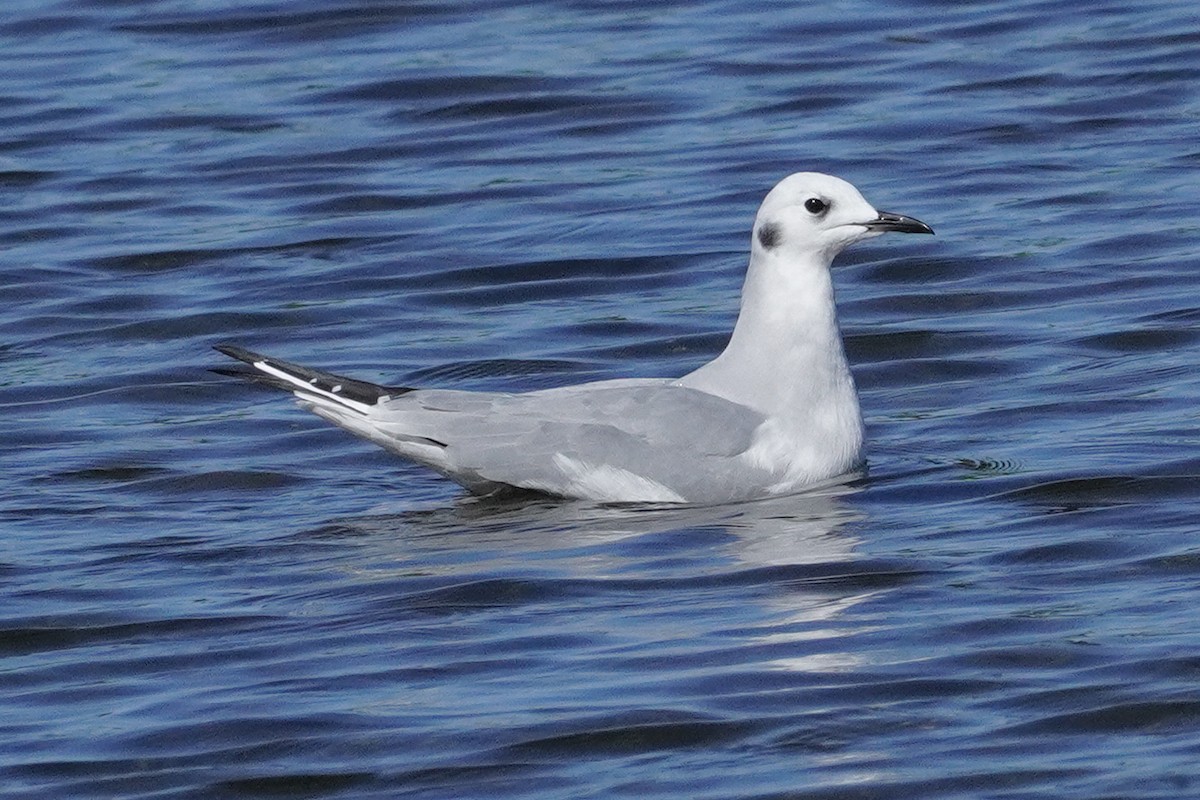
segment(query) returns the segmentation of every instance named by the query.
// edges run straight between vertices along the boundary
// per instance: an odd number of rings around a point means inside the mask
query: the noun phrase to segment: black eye
[[[826,202],[818,198],[813,197],[806,200],[804,204],[805,209],[814,215],[818,215],[824,212],[828,206]]]

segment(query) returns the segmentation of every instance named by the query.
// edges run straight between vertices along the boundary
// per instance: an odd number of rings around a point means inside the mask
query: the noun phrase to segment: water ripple
[[[0,769],[7,791],[23,797],[943,797],[1176,798],[1194,795],[1198,731],[1195,617],[1198,407],[1195,92],[1200,37],[1187,4],[966,4],[758,6],[730,3],[395,4],[366,1],[224,4],[17,1],[0,23],[6,61],[0,144],[0,405],[6,481],[0,496],[0,652],[4,653]],[[921,243],[880,240],[848,252],[835,273],[840,314],[868,425],[869,470],[838,485],[787,499],[707,508],[597,507],[532,497],[469,499],[438,477],[343,436],[285,401],[211,374],[211,344],[228,340],[386,383],[520,390],[629,375],[681,375],[721,350],[735,315],[751,221],[765,188],[799,168],[842,173],[881,206],[926,218],[939,232]]]

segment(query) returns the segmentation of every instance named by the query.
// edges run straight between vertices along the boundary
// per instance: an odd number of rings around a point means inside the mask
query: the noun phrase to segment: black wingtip
[[[225,377],[241,379],[254,384],[285,391],[294,391],[295,387],[288,382],[263,372],[251,366],[242,366],[241,364],[227,367],[208,367],[208,372]]]
[[[249,365],[255,369],[229,368],[215,368],[211,371],[224,375],[248,379],[256,383],[288,391],[297,391],[297,385],[257,368],[261,364],[265,364],[276,370],[282,371],[322,391],[338,395],[353,401],[373,405],[380,401],[412,391],[410,387],[389,387],[346,377],[260,354],[230,343],[220,343],[212,347],[218,352]]]
[[[246,363],[251,364],[257,361],[265,361],[266,357],[254,352],[230,343],[221,343],[213,345],[213,349],[227,356]]]

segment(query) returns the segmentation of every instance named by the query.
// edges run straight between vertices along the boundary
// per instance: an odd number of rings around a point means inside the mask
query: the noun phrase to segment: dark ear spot
[[[757,238],[759,242],[764,248],[769,250],[778,246],[781,242],[782,234],[780,226],[775,223],[765,223],[759,227],[757,234]]]

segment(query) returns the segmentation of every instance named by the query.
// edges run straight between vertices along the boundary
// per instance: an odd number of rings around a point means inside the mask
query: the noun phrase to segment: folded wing
[[[510,487],[602,501],[681,501],[697,499],[712,501],[744,496],[766,479],[737,458],[749,448],[763,416],[756,411],[709,394],[658,379],[608,381],[519,394],[386,387],[308,368],[225,344],[217,349],[253,367],[255,380],[292,391],[303,406],[326,419],[397,454],[430,467],[480,494]]]

